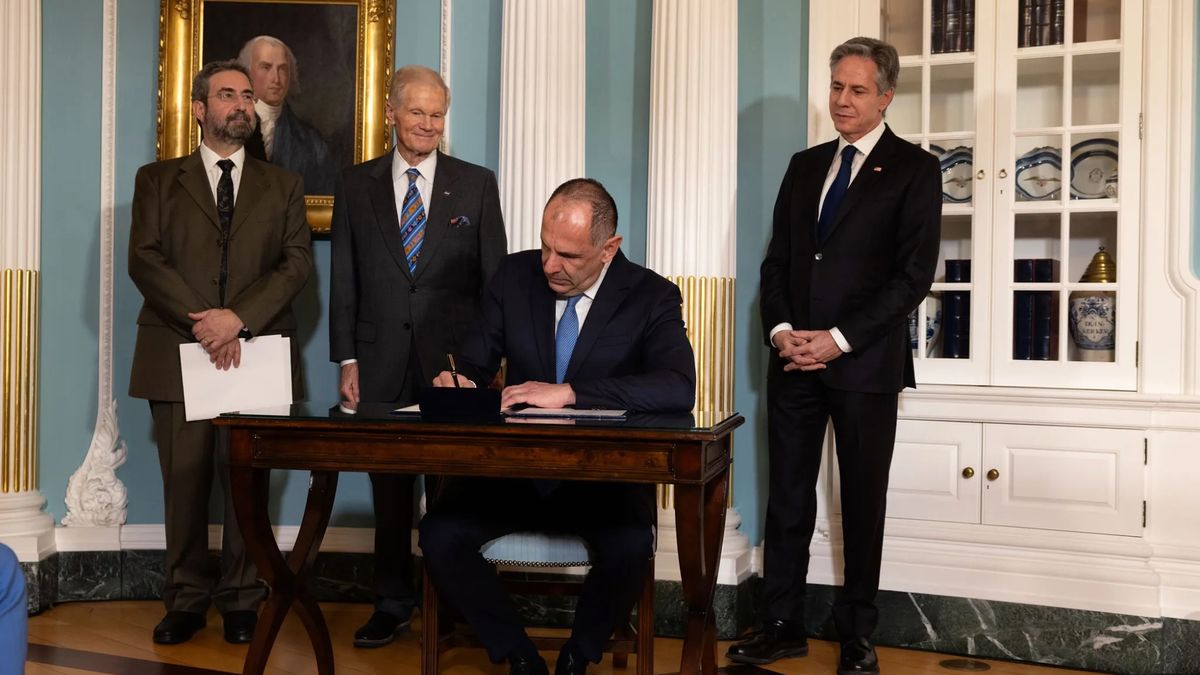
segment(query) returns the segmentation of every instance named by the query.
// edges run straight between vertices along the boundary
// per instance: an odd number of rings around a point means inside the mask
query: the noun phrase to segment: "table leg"
[[[233,465],[230,470],[235,510],[248,552],[272,591],[263,609],[243,667],[243,674],[261,674],[264,670],[271,650],[287,612],[295,601],[298,614],[312,642],[319,675],[332,675],[334,671],[333,654],[327,627],[318,605],[308,592],[307,579],[328,523],[336,490],[337,472],[312,472],[305,512],[293,550],[285,560],[274,537],[268,513],[269,470]]]
[[[715,615],[712,608],[724,528],[726,495],[728,486],[727,468],[703,486],[675,485],[675,503],[677,538],[683,594],[688,608],[688,617],[680,667],[680,675],[691,675],[695,673],[716,674],[716,636]]]

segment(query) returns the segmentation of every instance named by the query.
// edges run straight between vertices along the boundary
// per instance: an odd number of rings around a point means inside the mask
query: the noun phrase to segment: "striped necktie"
[[[410,273],[415,273],[418,258],[420,254],[424,237],[426,214],[416,182],[421,173],[415,168],[410,168],[405,172],[409,179],[409,184],[405,196],[402,208],[401,221],[401,233],[404,250]]]

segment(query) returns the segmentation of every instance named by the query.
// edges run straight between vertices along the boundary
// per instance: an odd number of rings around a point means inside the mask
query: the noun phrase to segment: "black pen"
[[[456,388],[460,387],[458,376],[455,363],[454,358],[452,354],[448,353],[447,356],[449,361],[450,367],[450,372],[453,381]]]

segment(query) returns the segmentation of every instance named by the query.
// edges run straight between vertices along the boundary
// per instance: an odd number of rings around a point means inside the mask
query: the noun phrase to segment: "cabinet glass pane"
[[[908,328],[910,345],[914,358],[932,358],[940,356],[941,350],[941,298],[939,293],[930,293],[920,307],[908,315]],[[924,316],[924,335],[919,334],[917,327],[920,323],[922,315]]]
[[[1119,120],[1119,106],[1120,58],[1118,53],[1106,53],[1075,56],[1073,61],[1072,108],[1072,123],[1077,125],[1116,124]]]
[[[943,204],[968,204],[972,203],[974,182],[973,176],[974,172],[973,148],[969,139],[959,140],[944,140],[930,143],[929,149],[931,153],[938,157],[942,175],[942,184]]]
[[[1121,0],[1073,0],[1074,15],[1073,28],[1073,41],[1077,43],[1120,39]]]
[[[1117,244],[1118,221],[1116,212],[1096,212],[1094,213],[1070,213],[1069,228],[1069,265],[1064,279],[1071,282],[1085,282],[1084,276],[1099,250],[1104,250],[1112,263],[1119,259]],[[1103,271],[1108,282],[1116,282],[1115,265],[1106,265]]]
[[[880,9],[881,17],[881,35],[883,40],[893,45],[900,56],[908,56],[921,55],[923,51],[922,38],[922,0],[882,0]]]
[[[1031,47],[1063,44],[1065,29],[1065,3],[1069,0],[1001,0],[1001,2],[1011,2],[1017,5],[1017,47]]]
[[[974,105],[974,64],[969,63],[930,67],[930,133],[957,133],[974,131],[975,110]]]
[[[1023,268],[1017,261],[1028,260],[1061,260],[1061,213],[1038,213],[1032,214],[1020,213],[1015,215],[1013,251],[1014,259],[1014,269],[1013,282],[1024,283],[1035,281],[1032,263],[1027,274],[1022,272]]]
[[[975,19],[973,2],[939,2],[935,0],[931,8],[930,37],[931,53],[936,54],[944,53],[969,52],[974,50]]]
[[[926,305],[936,302],[940,307],[940,324],[936,330],[935,342],[929,352],[929,356],[936,358],[966,359],[970,357],[970,318],[971,292],[967,290],[949,290],[932,294]]]
[[[1017,137],[1015,146],[1016,158],[1014,169],[1016,201],[1056,201],[1061,199],[1062,177],[1062,136],[1034,135]]]
[[[1018,290],[1013,293],[1012,359],[1017,360],[1053,361],[1059,358],[1059,320],[1060,293],[1056,288],[1045,290]]]
[[[1108,133],[1073,137],[1070,164],[1070,198],[1079,200],[1114,199],[1118,196],[1118,168],[1119,152],[1118,133]]]
[[[1088,290],[1071,292],[1069,300],[1068,329],[1070,337],[1068,344],[1068,359],[1072,361],[1099,362],[1111,362],[1115,360],[1115,337],[1117,322],[1117,293],[1113,291]]]
[[[941,240],[938,267],[935,273],[935,283],[967,283],[971,281],[972,223],[972,217],[968,215],[942,216],[941,229]]]
[[[1016,129],[1029,129],[1061,126],[1063,122],[1063,59],[1059,57],[1022,59],[1018,61],[1016,103]]]
[[[899,135],[909,135],[921,133],[922,98],[922,68],[919,66],[901,67],[898,79],[898,83],[892,103],[888,107],[886,113],[887,124]]]

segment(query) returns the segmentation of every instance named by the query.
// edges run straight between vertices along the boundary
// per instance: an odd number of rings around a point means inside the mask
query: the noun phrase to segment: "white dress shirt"
[[[883,135],[886,125],[882,122],[852,144],[857,149],[851,164],[850,185],[855,180],[866,159]],[[835,179],[841,165],[841,153],[847,145],[852,145],[843,137],[839,137],[838,145],[826,177],[818,204],[818,220],[827,194]],[[854,351],[852,347],[837,327],[832,327],[829,332],[842,353]],[[794,330],[791,322],[783,322],[773,327],[768,337],[773,341],[774,336],[778,333],[785,330]]]
[[[611,262],[605,263],[596,281],[582,293],[582,297],[577,302],[574,308],[578,319],[578,327],[581,332],[591,306],[610,266]],[[555,305],[555,336],[557,332],[557,327],[565,312],[567,302],[567,298],[557,298]]]
[[[202,142],[199,147],[202,162],[205,168],[214,200],[214,205],[217,201],[217,188],[222,172],[221,168],[217,166],[217,162],[223,159],[229,159],[234,162],[234,166],[230,173],[233,185],[235,204],[240,184],[241,171],[244,165],[246,153],[244,147],[240,147],[227,158],[223,158]]]

